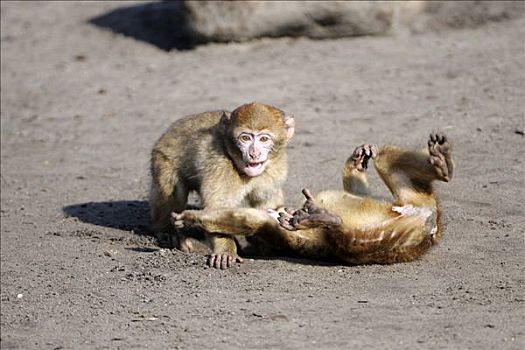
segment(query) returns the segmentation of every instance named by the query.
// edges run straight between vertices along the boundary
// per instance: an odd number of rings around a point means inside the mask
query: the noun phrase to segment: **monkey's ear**
[[[220,123],[223,129],[226,131],[231,124],[231,113],[226,111],[223,111],[220,119]]]
[[[286,133],[286,141],[288,141],[294,136],[295,128],[295,121],[293,116],[288,114],[285,114],[283,118],[284,122],[285,129]]]

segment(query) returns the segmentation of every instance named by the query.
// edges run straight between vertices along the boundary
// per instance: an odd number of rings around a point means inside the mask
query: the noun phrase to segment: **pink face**
[[[255,132],[243,131],[237,138],[237,145],[242,155],[242,164],[238,164],[240,170],[250,177],[255,177],[261,175],[264,171],[268,162],[268,156],[271,151],[274,144],[273,138],[271,134],[266,132]]]

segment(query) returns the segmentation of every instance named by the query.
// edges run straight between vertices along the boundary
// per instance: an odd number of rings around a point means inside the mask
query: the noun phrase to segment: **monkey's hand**
[[[368,166],[368,162],[370,158],[375,159],[378,153],[378,149],[376,145],[372,144],[364,144],[357,147],[354,151],[351,157],[353,164],[358,171],[362,171],[366,170]]]
[[[226,269],[232,266],[234,262],[241,263],[245,261],[235,253],[231,253],[213,253],[209,256],[208,263],[207,261],[208,266],[213,267],[219,269]]]
[[[277,220],[278,220],[280,225],[284,228],[288,230],[296,230],[296,228],[292,225],[291,221],[293,218],[294,214],[300,211],[292,208],[283,208],[283,210],[279,211]]]
[[[236,244],[232,237],[224,234],[214,233],[213,234],[209,233],[208,237],[211,244],[212,249],[212,253],[209,257],[207,265],[214,268],[223,270],[231,267],[235,263],[243,263],[243,259],[237,255],[237,251]]]
[[[171,212],[171,219],[172,223],[176,229],[179,229],[193,227],[201,227],[197,211],[195,210],[186,210],[181,213]]]
[[[302,209],[296,210],[287,208],[285,213],[280,213],[279,221],[282,227],[289,230],[295,230],[315,227],[324,226],[336,226],[341,225],[342,222],[340,217],[323,209],[318,206],[309,190],[305,188],[302,192],[307,199]]]

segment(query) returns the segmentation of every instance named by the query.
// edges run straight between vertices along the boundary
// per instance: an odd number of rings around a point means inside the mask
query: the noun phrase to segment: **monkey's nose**
[[[255,149],[250,149],[249,154],[249,155],[252,161],[253,160],[258,160],[259,156],[260,158],[261,153],[262,152],[260,152]]]

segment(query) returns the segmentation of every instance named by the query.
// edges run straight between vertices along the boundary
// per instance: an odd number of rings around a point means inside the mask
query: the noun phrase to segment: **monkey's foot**
[[[376,145],[372,144],[364,144],[357,147],[354,151],[351,157],[353,164],[357,170],[362,171],[366,170],[368,167],[368,162],[370,158],[374,159],[377,155],[378,149]]]
[[[452,179],[454,166],[451,154],[452,149],[451,144],[445,135],[437,133],[435,134],[431,134],[428,143],[429,155],[429,162],[435,169],[439,179],[443,181],[448,182]]]
[[[181,234],[177,234],[177,239],[178,241],[177,248],[183,252],[187,253],[191,253],[195,251],[193,243],[190,238],[187,237]]]
[[[236,254],[228,253],[212,253],[209,258],[207,262],[208,266],[223,270],[231,267],[234,262],[241,263],[245,261]]]

